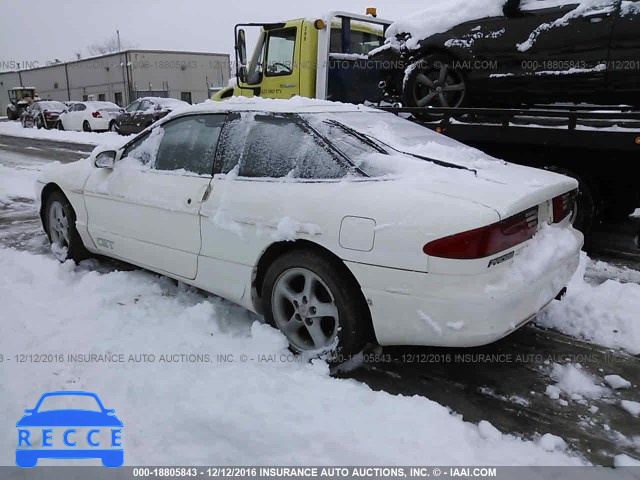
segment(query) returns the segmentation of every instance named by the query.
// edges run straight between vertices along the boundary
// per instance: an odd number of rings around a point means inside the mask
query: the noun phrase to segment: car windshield
[[[427,163],[444,167],[472,171],[478,166],[478,162],[498,161],[477,150],[466,146],[424,127],[384,112],[339,112],[337,113],[321,113],[301,115],[317,132],[331,142],[339,151],[368,176],[376,177],[390,175],[397,175],[418,168]]]
[[[64,110],[67,108],[63,103],[55,101],[40,101],[38,103],[43,110]]]
[[[65,410],[69,409],[76,410],[101,411],[102,410],[94,397],[85,395],[76,395],[70,394],[68,395],[58,395],[45,397],[38,408],[38,412],[41,412],[57,410]]]

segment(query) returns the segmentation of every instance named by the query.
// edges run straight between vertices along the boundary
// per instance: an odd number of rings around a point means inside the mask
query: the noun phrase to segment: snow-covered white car
[[[294,352],[338,349],[345,355],[357,352],[368,339],[387,345],[474,346],[493,342],[525,324],[562,291],[577,267],[583,237],[570,223],[577,181],[562,175],[503,162],[394,115],[369,108],[300,98],[288,101],[238,98],[222,102],[207,102],[167,116],[121,148],[98,147],[87,160],[51,167],[40,176],[41,218],[57,258],[79,260],[92,253],[120,259],[206,290],[261,314],[287,337]]]
[[[65,112],[61,114],[57,123],[58,130],[70,130],[90,132],[93,131],[105,131],[109,129],[110,124],[123,110],[115,104],[111,102],[99,101],[88,101],[84,102],[74,102]]]

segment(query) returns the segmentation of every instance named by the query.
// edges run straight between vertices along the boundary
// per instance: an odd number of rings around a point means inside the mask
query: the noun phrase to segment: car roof
[[[173,117],[177,115],[182,115],[190,113],[214,113],[218,112],[245,111],[283,113],[305,113],[338,112],[373,112],[382,113],[381,111],[367,106],[296,97],[289,100],[267,99],[256,97],[249,98],[245,97],[234,97],[223,101],[214,101],[208,100],[202,103],[190,106],[172,113],[167,117]]]

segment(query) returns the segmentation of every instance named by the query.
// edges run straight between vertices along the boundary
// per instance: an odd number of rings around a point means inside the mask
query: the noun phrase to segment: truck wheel
[[[550,166],[545,169],[573,178],[578,181],[579,185],[575,211],[572,216],[572,223],[574,227],[582,232],[585,236],[589,234],[596,222],[599,210],[598,199],[599,197],[596,185],[592,182],[588,182],[585,178],[565,168],[556,166]]]
[[[453,58],[440,54],[433,54],[422,58],[410,65],[406,70],[403,89],[403,104],[408,107],[448,107],[455,108],[462,107],[467,99],[467,89],[466,76],[462,70],[454,65]]]
[[[264,312],[267,322],[285,335],[293,352],[320,355],[328,353],[340,354],[342,358],[359,353],[368,339],[368,327],[369,317],[362,307],[367,305],[361,298],[359,287],[343,266],[336,261],[312,250],[296,250],[285,254],[275,260],[266,272],[262,290]]]

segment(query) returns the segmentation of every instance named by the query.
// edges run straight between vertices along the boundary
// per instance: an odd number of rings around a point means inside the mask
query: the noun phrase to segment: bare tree
[[[114,35],[102,41],[94,43],[88,46],[87,49],[90,56],[102,55],[105,54],[119,51],[118,39],[117,35]],[[121,39],[120,44],[120,48],[123,50],[129,49],[135,47],[135,45]]]

